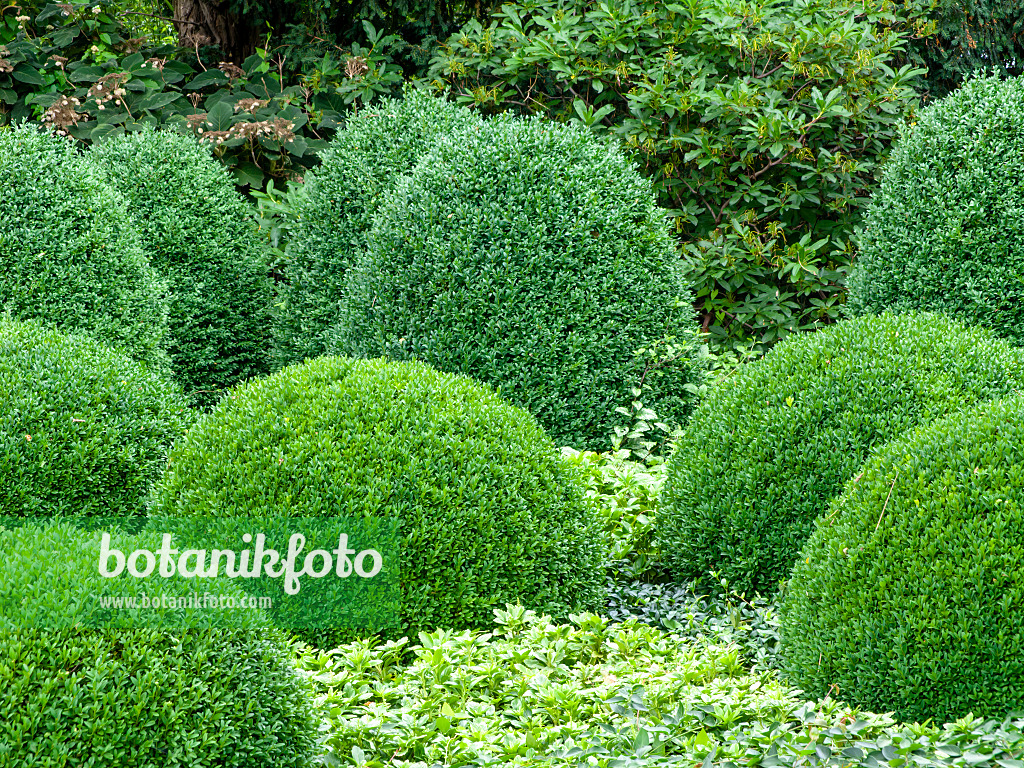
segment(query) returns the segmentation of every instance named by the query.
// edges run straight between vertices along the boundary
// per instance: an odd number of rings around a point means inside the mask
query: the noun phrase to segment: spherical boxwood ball
[[[168,131],[148,130],[106,140],[94,145],[89,157],[113,186],[122,191],[128,201],[150,261],[168,281],[170,296],[168,347],[175,376],[198,405],[207,405],[219,398],[225,388],[269,370],[271,286],[251,207],[237,193],[230,175],[195,138]]]
[[[306,175],[303,192],[295,207],[296,220],[291,239],[280,308],[274,323],[275,362],[278,366],[325,354],[325,333],[337,322],[347,269],[366,249],[366,234],[382,198],[415,165],[439,137],[447,136],[457,129],[480,122],[475,112],[424,92],[410,89],[401,100],[385,99],[368,108],[353,112],[321,155],[322,165]]]
[[[67,621],[69,609],[81,616],[94,602],[98,537],[65,524],[0,531],[0,705],[4,734],[0,752],[3,765],[60,768],[70,765],[89,765],[98,768],[159,768],[188,765],[234,768],[304,768],[312,763],[316,730],[308,684],[294,668],[289,641],[254,609],[238,611],[236,629],[146,629],[152,612],[138,609],[136,627],[121,629],[75,626]],[[192,591],[173,591],[166,582],[158,590],[163,599],[187,597]],[[207,584],[203,590],[221,591]],[[112,617],[118,609],[104,609]]]
[[[922,112],[896,144],[868,213],[855,268],[851,276],[848,308],[855,314],[892,310],[925,309],[943,312],[991,329],[1019,344],[1024,342],[1024,195],[1020,182],[1024,175],[1024,78],[977,77]]]
[[[640,177],[619,149],[594,137],[590,131],[537,119],[498,118],[441,140],[382,204],[369,237],[367,257],[351,270],[351,294],[332,348],[345,354],[422,360],[442,370],[465,374],[499,388],[504,397],[534,414],[558,445],[605,450],[616,421],[615,409],[634,400],[631,389],[646,386],[645,402],[664,422],[682,422],[688,414],[702,379],[691,299],[662,210],[657,207],[649,182]]]
[[[400,532],[403,635],[436,628],[481,628],[492,626],[494,608],[517,602],[563,617],[572,610],[597,609],[603,596],[602,553],[592,509],[585,503],[578,478],[529,413],[505,403],[488,388],[461,376],[439,373],[422,364],[326,357],[290,366],[269,377],[239,386],[174,446],[167,472],[155,488],[151,513],[158,515],[282,515],[398,519]]]
[[[790,680],[813,696],[824,696],[833,685],[833,695],[873,711],[895,711],[899,719],[949,721],[967,715],[1000,718],[1024,707],[1024,490],[1024,397],[1016,395],[936,421],[892,442],[871,458],[818,524],[796,565],[781,608],[783,660]]]
[[[902,316],[880,315],[845,321],[815,333],[790,337],[761,358],[715,386],[691,419],[670,460],[657,520],[657,540],[664,560],[676,577],[705,579],[713,569],[739,590],[773,592],[788,574],[813,525],[872,450],[914,426],[1024,385],[1024,353],[986,331],[968,328],[941,315],[926,314]]]
[[[167,325],[166,287],[143,254],[138,234],[120,195],[80,158],[68,140],[49,135],[29,126],[0,128],[0,265],[0,312],[9,312],[14,319],[39,319],[70,331],[83,331],[137,359],[166,365],[166,355],[163,346]]]
[[[192,419],[186,399],[177,386],[142,365],[84,335],[66,335],[37,323],[19,323],[0,320],[0,515],[27,516],[52,515],[93,515],[116,516],[140,514],[150,485],[162,472],[171,443],[185,432]]]

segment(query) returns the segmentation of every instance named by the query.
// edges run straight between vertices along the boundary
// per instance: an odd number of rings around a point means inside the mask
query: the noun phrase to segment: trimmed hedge
[[[670,461],[657,519],[657,542],[666,565],[676,577],[706,580],[714,569],[737,591],[773,592],[789,572],[815,521],[875,448],[912,427],[984,400],[998,397],[1024,385],[1024,353],[981,329],[970,329],[953,320],[934,314],[895,316],[886,314],[845,321],[822,331],[785,340],[766,355],[715,386],[689,422]]]
[[[236,193],[232,177],[195,138],[168,131],[147,130],[109,139],[93,146],[90,156],[94,164],[127,199],[151,262],[168,281],[170,292],[170,324],[167,343],[174,374],[197,405],[210,405],[225,389],[250,377],[265,374],[269,369],[271,285],[250,205]]]
[[[602,555],[592,509],[585,503],[578,479],[531,416],[499,399],[490,389],[462,377],[437,372],[420,363],[394,363],[326,357],[288,367],[270,377],[239,386],[173,447],[167,472],[155,488],[151,514],[236,516],[282,514],[296,517],[341,516],[399,519],[401,541],[402,635],[441,627],[480,628],[491,625],[493,607],[516,601],[563,617],[573,610],[597,608],[603,597]]]
[[[49,515],[133,515],[143,512],[143,498],[162,471],[171,443],[186,431],[193,418],[177,385],[87,336],[63,334],[37,323],[16,323],[0,319],[0,515],[30,516]]]
[[[688,416],[703,378],[696,338],[695,314],[663,211],[657,207],[650,187],[616,146],[598,139],[587,129],[541,120],[500,117],[440,141],[382,204],[368,239],[368,256],[351,270],[351,296],[333,342],[333,351],[357,356],[419,359],[441,370],[468,375],[497,387],[512,402],[531,411],[559,445],[603,450],[618,419],[614,409],[633,401],[632,388],[646,386],[645,403],[665,422],[681,422]],[[643,348],[656,349],[657,361],[637,353]]]
[[[834,684],[833,695],[873,711],[895,711],[899,719],[949,721],[966,716],[1001,718],[1024,707],[1024,489],[1024,397],[1014,396],[936,421],[888,444],[871,459],[821,520],[800,556],[781,607],[781,639],[788,678],[813,696],[823,696]]]
[[[475,113],[424,92],[410,89],[402,100],[386,99],[351,115],[321,155],[322,165],[305,176],[304,191],[296,207],[296,222],[288,249],[289,257],[281,297],[283,305],[275,319],[275,365],[279,367],[326,353],[325,334],[337,321],[348,269],[365,249],[372,218],[384,195],[409,171],[439,138],[480,122]]]
[[[68,765],[88,765],[94,768],[159,768],[182,765],[217,766],[221,768],[301,768],[311,764],[317,731],[307,682],[296,672],[288,641],[254,610],[246,609],[237,617],[251,622],[251,628],[233,630],[87,629],[67,626],[69,605],[80,615],[96,607],[93,591],[87,587],[95,578],[99,537],[63,524],[41,528],[33,526],[0,531],[0,665],[0,722],[4,722],[4,737],[0,742],[0,763],[10,768],[62,768]],[[161,595],[186,597],[187,592],[170,593],[171,581],[161,585]],[[129,552],[132,548],[127,538],[113,540]],[[53,627],[48,624],[47,606],[52,606]]]
[[[848,310],[853,314],[919,309],[939,311],[993,330],[1019,344],[1024,343],[1024,199],[1020,181],[1024,176],[1024,77],[1002,81],[997,77],[976,77],[943,100],[922,111],[916,123],[898,140],[867,215],[855,268],[849,280]]]
[[[145,257],[124,200],[79,156],[69,142],[27,126],[0,128],[0,298],[0,312],[7,311],[15,319],[38,319],[69,331],[83,331],[137,359],[164,366],[167,360],[163,347],[167,324],[166,287]]]

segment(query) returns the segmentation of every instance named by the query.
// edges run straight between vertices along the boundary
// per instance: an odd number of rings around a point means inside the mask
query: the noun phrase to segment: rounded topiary
[[[602,599],[603,557],[592,509],[585,503],[578,479],[530,414],[504,402],[488,388],[459,376],[439,373],[422,364],[321,357],[235,388],[174,447],[166,474],[156,486],[150,510],[153,515],[257,516],[271,514],[389,519],[399,520],[404,633],[437,627],[480,628],[491,625],[493,608],[516,601],[564,617],[570,610],[595,609]]]
[[[271,286],[251,207],[236,192],[230,175],[195,138],[168,131],[147,130],[102,141],[91,150],[91,160],[128,201],[150,261],[168,282],[170,307],[167,345],[176,377],[196,403],[204,406],[216,400],[223,390],[245,379],[268,372],[269,365]]]
[[[371,107],[352,113],[321,156],[322,165],[305,176],[304,191],[295,208],[296,222],[288,249],[289,259],[282,288],[281,307],[275,319],[274,344],[275,364],[279,366],[324,354],[326,347],[325,333],[337,322],[347,269],[366,248],[365,238],[374,214],[383,197],[403,175],[408,173],[439,137],[447,136],[457,129],[480,122],[478,117],[467,109],[421,91],[409,90],[402,100],[385,99]]]
[[[101,624],[75,625],[71,618],[102,619],[95,596],[98,537],[65,524],[0,531],[0,641],[0,719],[4,724],[4,737],[0,744],[0,764],[41,768],[88,765],[98,768],[163,768],[170,765],[199,765],[223,768],[302,768],[312,764],[316,727],[308,684],[295,669],[289,641],[253,608],[237,611],[235,629],[163,629],[151,626],[152,612],[139,610],[131,628],[111,629]],[[152,597],[189,597],[166,581]],[[183,609],[179,621],[204,620],[199,609]],[[222,595],[225,584],[201,588]],[[113,540],[127,550],[128,538]],[[118,609],[101,609],[113,616]]]
[[[382,204],[370,234],[368,256],[351,270],[351,292],[332,349],[350,355],[422,360],[442,370],[465,374],[492,385],[514,403],[531,411],[559,445],[604,449],[616,422],[615,409],[633,401],[632,389],[646,386],[645,403],[665,422],[681,422],[689,412],[702,379],[691,299],[662,210],[657,207],[649,182],[640,177],[619,149],[601,141],[586,129],[535,119],[498,118],[458,133],[439,143]]]
[[[677,577],[705,579],[715,570],[737,590],[773,592],[789,572],[815,521],[876,446],[886,443],[909,428],[1024,385],[1024,353],[980,329],[970,329],[941,315],[926,314],[901,316],[885,315],[848,320],[812,334],[793,336],[713,388],[684,431],[671,458],[657,516],[657,543],[666,565]]]
[[[0,128],[0,264],[0,312],[9,312],[14,319],[38,319],[69,331],[83,331],[137,359],[166,365],[163,346],[167,325],[166,287],[142,252],[138,235],[121,196],[105,183],[98,172],[82,161],[68,141],[27,126]]]
[[[896,143],[866,217],[855,269],[850,278],[848,308],[854,314],[915,309],[940,311],[990,329],[1019,344],[1024,343],[1024,197],[1020,181],[1024,176],[1024,78],[978,77],[920,113],[916,123]]]
[[[47,515],[140,515],[144,495],[162,471],[171,443],[186,431],[192,419],[186,399],[175,384],[91,338],[81,335],[66,335],[37,323],[18,323],[0,320],[0,515],[30,516]]]
[[[832,695],[873,711],[894,711],[899,719],[948,721],[968,715],[1001,718],[1024,707],[1024,501],[1024,398],[1017,395],[941,419],[891,442],[870,459],[819,523],[796,564],[781,607],[781,642],[785,668],[791,681],[814,696]]]

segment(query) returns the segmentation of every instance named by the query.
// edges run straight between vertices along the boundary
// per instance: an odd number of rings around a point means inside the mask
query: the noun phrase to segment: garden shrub
[[[71,625],[69,609],[83,616],[97,609],[89,583],[94,580],[99,536],[61,525],[0,530],[0,596],[0,714],[6,734],[0,744],[0,763],[11,768],[61,768],[68,765],[89,765],[95,768],[160,768],[184,765],[248,768],[252,766],[301,768],[310,765],[317,731],[306,681],[296,672],[289,642],[254,610],[241,611],[246,629],[109,629]],[[161,585],[162,595],[183,597],[192,592],[173,592],[169,581]]]
[[[814,523],[874,449],[912,427],[989,398],[998,397],[1024,385],[1024,354],[983,329],[973,329],[940,315],[924,313],[904,316],[883,315],[847,320],[819,332],[786,340],[767,355],[714,386],[687,426],[671,459],[656,521],[658,547],[667,566],[676,577],[706,579],[709,571],[718,571],[736,591],[773,592],[789,572]]]
[[[482,111],[515,110],[575,122],[620,140],[652,182],[661,204],[673,212],[687,272],[706,327],[716,347],[757,345],[762,350],[790,332],[817,328],[841,317],[844,282],[854,253],[853,236],[899,124],[917,108],[924,71],[906,63],[908,43],[929,38],[927,0],[809,0],[802,2],[695,0],[686,3],[533,0],[504,3],[488,22],[470,21],[436,52],[430,75],[450,88],[458,101],[477,105]]]
[[[514,600],[564,616],[568,611],[598,606],[603,598],[602,552],[592,508],[586,505],[576,477],[531,415],[502,401],[489,388],[459,376],[437,372],[422,364],[324,357],[287,367],[265,379],[248,382],[232,391],[173,448],[167,472],[154,489],[151,514],[162,515],[337,517],[395,519],[399,521],[404,634],[440,626],[479,627],[489,624],[493,607]]]
[[[162,472],[171,443],[186,431],[192,420],[187,401],[177,386],[136,362],[83,335],[66,335],[35,322],[17,323],[0,319],[0,515],[30,516],[49,515],[140,515],[149,486]]]
[[[470,110],[410,88],[402,100],[385,99],[371,108],[355,111],[322,154],[322,166],[305,176],[305,194],[298,199],[282,295],[282,307],[275,322],[275,361],[278,366],[325,354],[325,334],[337,321],[347,270],[366,248],[366,237],[375,212],[385,194],[413,167],[438,139],[480,121]]]
[[[354,762],[486,767],[571,768],[590,764],[644,768],[668,766],[771,766],[789,768],[808,766],[942,765],[1015,766],[1024,740],[1024,718],[968,719],[943,726],[898,724],[888,715],[854,710],[835,697],[811,703],[771,674],[744,669],[732,647],[702,643],[633,623],[608,622],[592,615],[575,616],[571,624],[559,624],[516,606],[496,611],[496,624],[486,634],[437,630],[420,636],[419,643],[379,645],[361,642],[328,652],[306,653],[301,661],[324,700],[326,748],[340,762],[353,754]]]
[[[95,165],[128,200],[144,246],[152,264],[168,282],[170,307],[167,346],[174,374],[197,404],[211,404],[225,389],[245,379],[266,373],[269,365],[271,284],[250,205],[236,193],[230,174],[194,138],[169,131],[144,131],[108,139],[93,146],[90,155]]]
[[[850,279],[849,310],[855,314],[916,309],[940,311],[997,331],[1000,335],[1024,344],[1024,247],[1024,195],[1019,184],[1024,172],[1024,78],[1001,81],[998,77],[977,77],[943,100],[922,111],[897,144],[866,218],[857,265]]]
[[[422,360],[442,370],[468,375],[497,387],[512,402],[531,411],[559,445],[597,449],[607,446],[617,408],[634,400],[632,389],[644,386],[646,404],[665,422],[681,423],[688,415],[704,376],[691,295],[681,273],[663,211],[657,207],[651,189],[617,148],[580,128],[538,119],[506,119],[502,117],[463,131],[438,144],[382,203],[370,234],[366,258],[350,270],[351,293],[334,341],[336,351],[348,354]]]
[[[1024,707],[1024,509],[1024,397],[1018,395],[984,404],[927,425],[891,442],[871,458],[819,522],[795,568],[781,609],[783,654],[790,679],[814,697],[829,692],[856,705],[895,713],[902,719],[947,721],[967,715],[1001,718]]]
[[[0,265],[0,311],[10,312],[14,319],[39,319],[67,330],[82,330],[138,359],[160,365],[167,361],[163,346],[167,320],[166,288],[142,252],[138,235],[122,198],[91,168],[83,162],[66,139],[60,139],[29,126],[0,128]]]

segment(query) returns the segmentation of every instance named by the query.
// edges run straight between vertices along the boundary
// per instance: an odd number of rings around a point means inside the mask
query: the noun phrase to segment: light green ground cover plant
[[[746,670],[735,646],[702,645],[635,623],[615,624],[593,615],[574,616],[571,624],[557,625],[532,612],[512,606],[495,612],[498,626],[491,632],[458,634],[442,631],[419,635],[419,645],[356,643],[331,652],[308,651],[300,664],[312,676],[324,717],[324,764],[375,767],[387,765],[420,766],[703,766],[883,766],[952,765],[1017,768],[1024,749],[1023,720],[983,721],[968,717],[944,727],[898,725],[890,716],[860,712],[831,699],[812,704],[778,682],[772,672]],[[416,658],[404,668],[399,661],[409,652]]]

